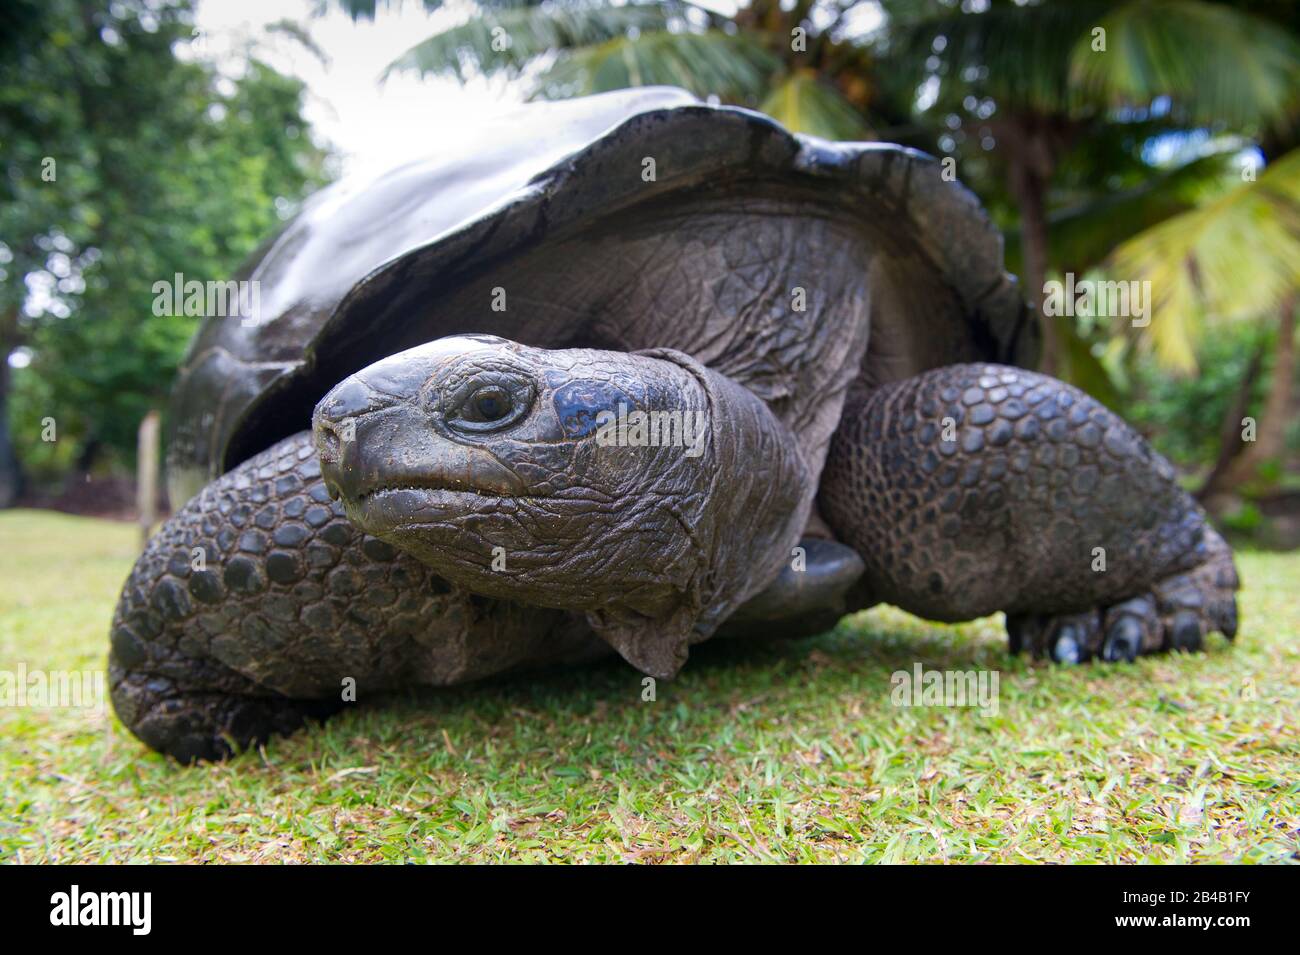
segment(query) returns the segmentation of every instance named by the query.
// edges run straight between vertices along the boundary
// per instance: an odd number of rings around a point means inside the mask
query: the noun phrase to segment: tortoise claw
[[[1188,652],[1194,652],[1202,649],[1203,641],[1202,622],[1196,614],[1185,611],[1180,611],[1173,620],[1170,632],[1170,649]]]
[[[1072,624],[1065,624],[1059,628],[1052,646],[1051,658],[1056,662],[1063,664],[1080,664],[1087,658],[1087,651],[1082,641],[1082,635],[1078,627]]]
[[[1107,634],[1103,648],[1102,658],[1108,662],[1117,662],[1122,661],[1133,662],[1139,654],[1142,642],[1142,628],[1136,619],[1130,615],[1123,615],[1113,624]]]

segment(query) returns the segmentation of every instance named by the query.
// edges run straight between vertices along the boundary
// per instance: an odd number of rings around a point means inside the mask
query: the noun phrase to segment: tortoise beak
[[[388,393],[375,391],[359,374],[347,379],[329,393],[318,405],[313,415],[313,438],[320,464],[322,477],[332,500],[355,498],[359,492],[357,481],[365,472],[365,458],[359,438],[359,426],[371,425],[371,416],[397,408],[403,402]]]

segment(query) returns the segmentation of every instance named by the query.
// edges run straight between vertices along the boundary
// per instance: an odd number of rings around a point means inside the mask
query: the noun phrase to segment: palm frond
[[[306,50],[323,66],[328,68],[330,64],[330,58],[302,25],[296,21],[285,18],[265,25],[265,33],[275,36],[285,36],[297,43]]]
[[[1293,150],[1267,168],[1255,183],[1242,183],[1222,196],[1146,230],[1121,245],[1110,258],[1111,271],[1117,278],[1151,282],[1152,308],[1150,324],[1140,331],[1140,344],[1153,350],[1158,360],[1167,367],[1186,372],[1196,368],[1195,349],[1206,319],[1253,319],[1276,310],[1286,294],[1300,285],[1300,150]]]
[[[713,30],[698,33],[661,31],[621,36],[566,54],[539,76],[533,98],[560,98],[644,85],[672,85],[682,87],[701,97],[715,95],[727,102],[754,105],[762,99],[773,75],[780,67],[780,61],[765,49],[755,34],[731,34]]]
[[[1300,101],[1300,42],[1275,25],[1226,5],[1195,0],[1154,0],[1150,2],[1129,2],[1115,9],[1098,23],[1105,31],[1106,52],[1095,52],[1088,37],[1079,40],[1070,60],[1072,79],[1090,94],[1112,104],[1145,104],[1165,95],[1194,123],[1226,123],[1234,128],[1276,124],[1294,113]]]
[[[1067,112],[1081,103],[1069,77],[1070,56],[1076,45],[1114,4],[1110,2],[1081,2],[1030,5],[995,5],[977,13],[954,12],[951,8],[927,9],[924,14],[910,17],[900,14],[891,26],[884,51],[891,66],[906,73],[913,88],[933,74],[957,101],[972,89],[991,95],[1001,109],[1030,110],[1046,114]]]
[[[339,9],[355,21],[373,21],[380,7],[391,10],[399,10],[406,5],[405,0],[316,0],[313,11],[314,16],[323,16],[332,7]],[[443,6],[443,0],[417,0],[426,11],[433,12]]]
[[[809,70],[800,70],[790,74],[775,87],[759,108],[792,131],[810,134],[833,140],[860,140],[870,137],[870,130],[863,118],[838,92],[818,79],[815,73]]]
[[[532,61],[551,52],[580,50],[613,40],[684,25],[687,6],[674,0],[650,0],[618,6],[595,3],[508,7],[482,11],[467,22],[435,33],[390,63],[384,74],[409,71],[424,74],[450,74],[463,81],[476,73],[517,75]]]
[[[1171,169],[1157,172],[1138,185],[1113,192],[1108,191],[1054,212],[1049,217],[1049,263],[1056,268],[1081,273],[1096,266],[1123,240],[1193,207],[1204,197],[1207,188],[1221,185],[1237,174],[1236,147],[1213,152]],[[1005,240],[1007,267],[1014,272],[1020,269],[1020,229],[1008,230]]]
[[[1168,170],[1220,148],[1209,132],[1198,129],[1189,130],[1166,115],[1152,115],[1150,109],[1139,113],[1102,115],[1099,122],[1091,123],[1083,134],[1070,141],[1068,150],[1059,157],[1053,177],[1053,188],[1088,194],[1100,187],[1113,191],[1134,187],[1150,180],[1155,160]]]

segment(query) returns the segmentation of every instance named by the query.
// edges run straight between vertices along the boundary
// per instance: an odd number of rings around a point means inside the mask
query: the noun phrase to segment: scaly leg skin
[[[125,585],[112,625],[109,679],[114,706],[123,723],[146,744],[183,762],[221,758],[275,734],[292,733],[306,718],[322,718],[343,706],[345,680],[354,680],[358,697],[413,684],[443,685],[465,681],[534,661],[585,657],[606,650],[580,623],[561,613],[476,598],[447,584],[420,562],[355,529],[328,498],[308,432],[286,439],[212,483],[168,521],[151,540]]]
[[[876,389],[847,408],[828,457],[820,492],[821,511],[841,539],[857,550],[867,565],[857,603],[888,602],[930,620],[961,621],[1005,610],[1013,651],[1024,649],[1065,663],[1097,656],[1112,662],[1169,649],[1196,650],[1212,630],[1235,637],[1237,576],[1229,548],[1193,500],[1178,486],[1172,467],[1119,418],[1084,393],[1057,380],[1017,368],[983,364],[949,366]]]

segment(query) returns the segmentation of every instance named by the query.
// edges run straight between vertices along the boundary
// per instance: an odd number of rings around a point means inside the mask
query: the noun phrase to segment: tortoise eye
[[[450,427],[467,432],[484,432],[495,431],[510,425],[525,415],[532,401],[534,390],[531,382],[521,377],[517,380],[497,374],[494,380],[472,382],[454,390],[445,400],[448,411],[445,420]]]
[[[467,403],[465,419],[470,421],[493,422],[504,418],[511,411],[511,397],[506,390],[497,386],[486,386],[473,393]]]

